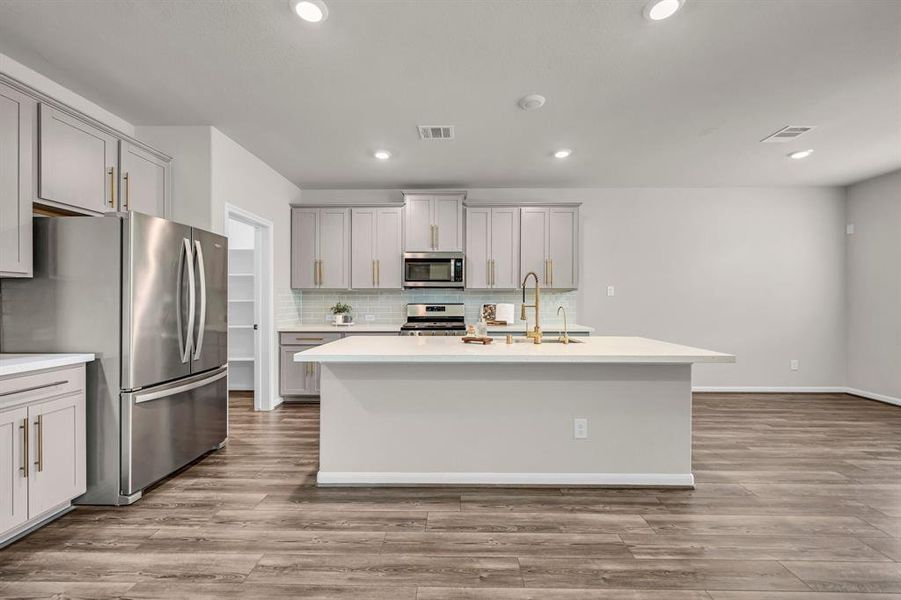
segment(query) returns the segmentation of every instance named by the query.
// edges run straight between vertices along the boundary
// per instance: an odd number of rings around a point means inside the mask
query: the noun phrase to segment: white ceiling
[[[293,17],[286,0],[188,1],[184,0],[0,1],[0,50],[136,124],[212,124],[302,187],[509,186],[670,186],[843,184],[901,167],[901,1],[884,0],[688,0],[683,10],[669,21],[651,23],[641,18],[642,0],[524,0],[462,1],[328,0],[330,19],[315,27]],[[819,126],[790,145],[759,144],[761,138],[788,124]],[[457,140],[424,142],[417,138],[416,124],[455,124]],[[549,98],[543,110],[523,113],[516,105],[519,96],[538,92]],[[800,162],[785,158],[787,151],[815,147],[814,156]],[[558,147],[572,147],[574,155],[564,162],[549,156]],[[376,148],[389,148],[394,158],[383,163],[370,156]]]

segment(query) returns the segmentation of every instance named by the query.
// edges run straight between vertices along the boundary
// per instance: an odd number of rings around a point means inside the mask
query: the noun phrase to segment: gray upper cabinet
[[[514,289],[519,287],[519,267],[520,209],[516,207],[466,207],[466,287],[474,289]]]
[[[405,242],[404,247],[406,251],[463,251],[463,221],[462,206],[465,193],[454,193],[428,194],[405,194]]]
[[[132,210],[151,215],[165,218],[170,212],[171,168],[168,160],[127,141],[123,140],[120,146],[120,210]]]
[[[98,213],[114,211],[118,209],[116,194],[118,178],[117,169],[118,139],[78,118],[41,103],[39,114],[39,142],[38,197],[42,200]]]
[[[294,289],[346,289],[350,287],[350,210],[346,208],[298,208],[292,208],[292,234],[291,251],[292,255],[291,284]]]
[[[401,279],[403,243],[403,210],[399,207],[360,207],[351,209],[352,220],[351,231],[351,263],[352,285],[353,289],[400,289],[402,284]]]
[[[34,141],[36,102],[27,96],[0,83],[0,277],[30,277],[32,273],[32,214]]]
[[[579,210],[577,206],[558,206],[556,207],[522,207],[521,212],[521,278],[531,271],[538,275],[542,286],[561,289],[573,289],[578,287],[578,250]]]

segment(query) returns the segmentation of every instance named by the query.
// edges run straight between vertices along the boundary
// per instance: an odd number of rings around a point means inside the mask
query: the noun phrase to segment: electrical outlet
[[[365,318],[365,321],[370,322],[375,321],[376,318],[375,315],[371,314],[366,314],[364,318]]]
[[[575,418],[573,422],[573,434],[575,439],[588,439],[588,418]]]
[[[799,369],[799,361],[796,359],[792,359],[790,362],[790,369],[793,371],[798,371]]]
[[[607,297],[611,297],[615,296],[615,287],[613,286],[608,286],[607,289]]]
[[[853,224],[847,224],[846,229],[846,234],[851,235],[855,234],[855,225]]]

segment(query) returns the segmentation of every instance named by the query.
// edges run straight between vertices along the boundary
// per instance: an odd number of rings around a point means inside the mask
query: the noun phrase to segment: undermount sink
[[[542,337],[541,344],[561,344],[565,343],[556,336],[546,336]],[[534,342],[531,338],[523,337],[514,337],[514,343],[528,343],[533,344]],[[569,337],[569,343],[584,343],[584,340],[574,337]]]

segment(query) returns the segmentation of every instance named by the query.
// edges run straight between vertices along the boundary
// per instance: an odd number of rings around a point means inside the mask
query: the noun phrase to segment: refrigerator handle
[[[193,359],[198,361],[203,346],[207,303],[206,285],[204,261],[202,247],[199,240],[194,240],[199,277],[200,301],[200,311],[197,337]]]
[[[185,329],[184,338],[184,344],[182,349],[181,362],[187,363],[191,355],[193,332],[195,313],[195,293],[194,258],[190,242],[187,238],[183,238],[183,245],[185,261],[188,272],[188,304],[189,308],[187,325]],[[177,302],[181,303],[181,294]],[[179,282],[181,277],[179,273]]]

